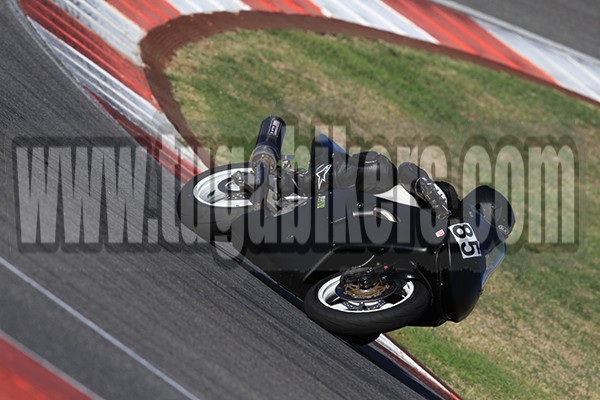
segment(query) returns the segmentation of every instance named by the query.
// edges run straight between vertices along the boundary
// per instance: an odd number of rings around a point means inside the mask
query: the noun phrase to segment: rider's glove
[[[427,177],[421,176],[415,183],[415,193],[428,204],[434,212],[438,220],[439,219],[446,219],[452,214],[448,207],[448,200],[446,196],[436,183],[432,181]]]

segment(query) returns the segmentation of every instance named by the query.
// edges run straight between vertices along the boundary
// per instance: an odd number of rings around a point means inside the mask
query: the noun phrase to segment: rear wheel
[[[356,288],[340,285],[340,274],[326,278],[314,285],[308,292],[305,298],[304,307],[306,314],[317,323],[333,333],[350,336],[359,336],[372,335],[390,331],[409,325],[417,321],[425,312],[429,306],[430,300],[430,294],[424,284],[417,280],[405,282],[401,285],[394,286],[377,284],[367,293]]]
[[[240,163],[217,167],[198,175],[184,186],[179,195],[178,212],[181,222],[207,241],[229,240],[232,222],[250,210],[249,193],[242,187],[238,186],[233,178],[235,174],[248,174],[252,171],[248,163]]]

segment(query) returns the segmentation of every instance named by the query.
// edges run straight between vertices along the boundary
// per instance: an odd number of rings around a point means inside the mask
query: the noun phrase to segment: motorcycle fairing
[[[475,306],[482,292],[487,263],[485,256],[497,246],[494,227],[474,210],[468,208],[462,211],[462,218],[451,220],[448,226],[467,225],[473,230],[473,239],[477,241],[480,248],[480,254],[476,256],[465,255],[461,246],[465,244],[449,232],[449,240],[446,247],[439,254],[438,265],[440,273],[440,291],[441,305],[440,312],[446,320],[457,322],[461,321],[469,315]]]
[[[421,264],[432,271],[436,271],[434,255],[445,240],[445,222],[438,220],[427,210],[388,201],[369,194],[347,189],[336,189],[310,199],[304,204],[283,215],[273,216],[262,211],[250,212],[237,219],[232,225],[232,242],[235,248],[266,272],[280,275],[284,271],[307,282],[311,281],[310,277],[315,271],[333,273],[361,263],[372,254],[377,253],[379,258],[387,252],[391,261],[402,259],[406,269],[416,269],[409,261]],[[375,209],[386,210],[396,218],[397,222],[390,222],[380,215],[368,215]]]

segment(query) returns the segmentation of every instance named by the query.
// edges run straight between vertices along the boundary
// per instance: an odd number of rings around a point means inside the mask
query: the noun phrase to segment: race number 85
[[[469,223],[459,223],[461,224],[456,224],[449,227],[451,232],[458,244],[463,258],[469,258],[481,256],[480,244],[476,237],[472,228]]]

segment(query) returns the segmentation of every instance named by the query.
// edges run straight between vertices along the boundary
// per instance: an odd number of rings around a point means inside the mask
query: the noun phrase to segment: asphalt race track
[[[346,398],[419,398],[416,393],[307,319],[304,314],[234,262],[224,262],[208,244],[198,253],[178,252],[167,249],[158,252],[26,253],[18,251],[13,171],[12,142],[17,138],[56,137],[72,138],[111,137],[123,139],[130,137],[68,78],[29,31],[23,16],[10,0],[0,0],[0,133],[3,141],[0,174],[4,207],[0,219],[0,333],[13,338],[82,384],[98,396],[111,399],[152,398]],[[593,0],[536,2],[514,0],[503,2],[461,0],[466,4],[599,58],[598,7]],[[51,299],[52,294],[80,313],[69,312]],[[42,293],[33,281],[48,290]]]
[[[0,129],[4,143],[0,178],[4,183],[0,239],[0,329],[101,397],[113,399],[185,398],[186,390],[190,392],[189,398],[347,398],[414,398],[418,396],[398,381],[312,322],[301,312],[235,263],[222,261],[209,246],[197,253],[163,251],[128,253],[22,253],[17,250],[11,145],[14,138],[47,136],[73,138],[97,136],[124,138],[129,136],[83,94],[57,66],[28,32],[22,15],[17,15],[13,4],[3,0],[0,9]],[[5,260],[92,321],[74,317],[11,271]]]

